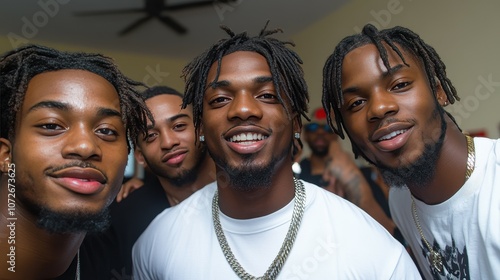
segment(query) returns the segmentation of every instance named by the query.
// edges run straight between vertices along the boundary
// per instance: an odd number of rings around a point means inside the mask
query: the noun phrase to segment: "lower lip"
[[[260,140],[252,143],[243,144],[236,142],[228,142],[228,144],[230,148],[238,153],[243,154],[251,154],[256,153],[261,150],[265,142],[265,140]]]
[[[376,146],[381,150],[387,152],[391,152],[401,148],[402,147],[406,144],[409,138],[410,134],[410,130],[407,131],[392,138],[387,140],[383,140],[376,143]]]
[[[167,164],[172,165],[177,165],[183,162],[183,161],[187,155],[186,153],[183,153],[168,159],[166,162]]]
[[[83,180],[76,178],[62,177],[64,178],[56,178],[56,181],[64,187],[74,192],[82,194],[94,194],[100,192],[104,187],[104,185],[97,181],[89,181]]]

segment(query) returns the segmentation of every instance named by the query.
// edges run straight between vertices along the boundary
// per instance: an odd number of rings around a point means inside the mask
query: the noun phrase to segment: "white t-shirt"
[[[306,207],[296,240],[280,274],[277,279],[421,279],[416,267],[403,246],[374,220],[364,212],[349,202],[331,193],[304,181],[306,192]],[[215,182],[203,188],[175,207],[170,208],[159,214],[137,241],[133,250],[134,276],[138,279],[239,279],[225,258],[219,244],[214,230],[212,216],[212,200],[216,187]],[[219,212],[222,227],[231,249],[238,261],[247,272],[258,277],[262,276],[275,258],[285,238],[292,217],[294,201],[291,201],[288,205],[273,213],[263,217],[243,220],[233,219]]]
[[[415,199],[417,214],[425,237],[435,251],[439,252],[443,262],[444,270],[441,274],[431,268],[430,264],[426,257],[429,251],[422,240],[414,222],[412,214],[410,191],[406,188],[391,188],[389,199],[391,215],[411,248],[426,279],[499,279],[500,267],[500,140],[495,140],[484,138],[474,138],[476,158],[474,171],[464,185],[450,198],[446,201],[437,205],[427,205],[421,201]]]

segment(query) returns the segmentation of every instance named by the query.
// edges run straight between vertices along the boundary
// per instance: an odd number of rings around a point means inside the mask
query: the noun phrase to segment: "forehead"
[[[187,106],[185,109],[181,109],[182,102],[182,98],[179,96],[171,94],[161,94],[147,99],[145,102],[147,106],[152,112],[155,118],[168,118],[174,115],[182,114],[186,114],[192,117],[192,111],[191,106]]]
[[[248,73],[248,71],[256,71],[260,72],[264,75],[270,76],[271,74],[269,66],[267,61],[265,57],[258,53],[249,51],[237,51],[224,56],[221,61],[220,68],[220,75],[219,80],[223,80],[223,76],[234,76],[235,79],[238,75],[240,77],[243,75],[240,73]],[[214,62],[209,70],[207,82],[209,83],[213,81],[215,77],[217,69],[218,62]]]
[[[22,108],[25,110],[30,108],[35,104],[45,101],[55,101],[65,103],[78,110],[82,110],[88,107],[89,105],[103,107],[109,107],[119,110],[120,106],[118,93],[112,84],[102,77],[89,71],[68,69],[62,70],[46,72],[36,75],[29,81]]]
[[[343,65],[348,64],[361,65],[363,64],[359,62],[365,62],[365,64],[379,64],[384,71],[387,70],[382,61],[381,56],[377,48],[374,44],[367,44],[356,48],[348,52],[344,58]],[[397,53],[385,43],[382,43],[387,53],[387,58],[391,67],[398,64],[402,64],[404,62]],[[407,63],[414,66],[418,64],[413,54],[405,49],[399,44],[395,44]]]

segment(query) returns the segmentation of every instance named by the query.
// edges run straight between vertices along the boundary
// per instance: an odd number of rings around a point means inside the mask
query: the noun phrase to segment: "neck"
[[[215,180],[215,165],[212,159],[207,155],[203,160],[196,175],[197,176],[194,182],[180,186],[174,185],[168,180],[162,177],[158,177],[159,180],[165,192],[170,205],[174,206],[181,202],[187,198],[192,194]]]
[[[6,176],[2,176],[2,180],[0,192],[1,205],[0,230],[0,263],[7,264],[7,268],[12,267],[13,272],[6,269],[4,264],[0,273],[0,279],[45,279],[54,278],[64,273],[68,268],[76,255],[86,233],[66,234],[52,234],[36,226],[36,217],[21,207],[23,206],[15,200],[14,216],[11,216],[7,205],[8,195]]]
[[[436,204],[441,203],[452,197],[465,183],[465,175],[467,168],[467,158],[468,154],[466,137],[459,130],[453,122],[446,116],[448,123],[448,128],[444,139],[444,143],[435,168],[435,175],[429,184],[425,185],[408,185],[413,196],[427,204]]]
[[[291,158],[283,161],[275,165],[274,171],[272,175],[271,184],[269,187],[264,187],[249,191],[242,190],[228,184],[228,174],[224,170],[217,166],[217,181],[219,196],[219,207],[224,214],[233,218],[240,219],[249,219],[264,216],[272,213],[280,209],[289,203],[293,199],[295,194]]]

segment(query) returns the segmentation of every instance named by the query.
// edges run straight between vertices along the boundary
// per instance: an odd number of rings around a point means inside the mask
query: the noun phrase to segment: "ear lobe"
[[[134,156],[137,162],[145,167],[148,165],[146,163],[144,157],[141,150],[137,145],[134,151]]]
[[[7,173],[9,168],[9,166],[12,161],[12,146],[10,141],[4,138],[0,138],[0,164],[1,172],[3,173]]]
[[[438,101],[438,103],[442,106],[447,106],[449,102],[448,101],[446,93],[445,93],[440,81],[439,80],[436,76],[435,80],[436,82],[436,97]]]

